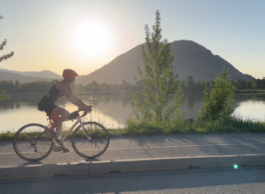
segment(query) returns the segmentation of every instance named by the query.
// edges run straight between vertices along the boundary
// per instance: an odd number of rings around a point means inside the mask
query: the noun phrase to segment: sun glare
[[[109,41],[110,41],[109,37],[109,33],[107,29],[101,23],[97,22],[93,21],[95,22],[85,22],[78,24],[74,32],[74,42],[79,52],[86,56],[96,56],[104,54],[109,46]]]

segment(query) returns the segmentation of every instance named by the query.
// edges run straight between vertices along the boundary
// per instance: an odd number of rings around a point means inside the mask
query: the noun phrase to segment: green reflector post
[[[237,169],[238,167],[238,165],[236,163],[234,166],[234,169]]]

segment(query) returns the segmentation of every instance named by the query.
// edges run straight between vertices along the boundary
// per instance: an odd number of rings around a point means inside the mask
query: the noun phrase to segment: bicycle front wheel
[[[91,159],[99,156],[103,154],[106,150],[109,144],[109,134],[105,127],[98,123],[94,122],[85,122],[87,123],[83,123],[84,129],[81,125],[77,127],[72,136],[72,145],[77,154],[78,154],[83,157]]]
[[[43,133],[45,129],[44,125],[38,124],[28,124],[19,129],[15,135],[14,139],[13,140],[13,145],[14,149],[18,156],[27,161],[31,161],[32,162],[41,160],[48,156],[52,150],[52,141],[50,137]]]

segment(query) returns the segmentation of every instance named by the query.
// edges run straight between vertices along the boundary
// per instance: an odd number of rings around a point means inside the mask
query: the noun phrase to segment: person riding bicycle
[[[91,107],[83,103],[80,99],[75,96],[70,87],[70,84],[74,83],[75,79],[76,76],[80,76],[73,70],[69,69],[65,69],[63,72],[63,80],[58,82],[52,86],[50,90],[44,96],[38,104],[38,110],[43,111],[45,111],[47,115],[53,122],[52,126],[48,129],[49,128],[45,128],[45,132],[44,133],[46,134],[54,140],[59,139],[57,138],[58,136],[59,138],[60,134],[59,132],[57,137],[55,133],[54,132],[55,127],[57,129],[61,132],[62,126],[62,122],[68,119],[70,114],[68,111],[62,108],[55,105],[56,100],[61,97],[64,96],[73,104],[77,106],[83,110],[87,112],[91,112],[92,111]],[[63,147],[63,152],[69,152],[68,148]]]

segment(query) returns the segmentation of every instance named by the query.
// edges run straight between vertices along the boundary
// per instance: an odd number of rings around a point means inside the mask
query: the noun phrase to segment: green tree
[[[99,90],[99,84],[95,81],[94,80],[90,83],[91,85],[91,90],[94,92],[98,92]]]
[[[244,89],[243,80],[241,79],[237,79],[235,82],[235,86],[237,90],[241,90]]]
[[[127,92],[128,90],[128,85],[129,85],[123,78],[121,85],[121,87],[122,91],[123,91]]]
[[[253,89],[257,89],[257,83],[256,79],[253,79],[252,81],[251,88]]]
[[[170,45],[167,40],[161,41],[162,37],[161,33],[160,20],[161,20],[159,11],[156,11],[156,22],[153,27],[153,31],[151,35],[148,25],[145,26],[146,41],[144,45],[142,45],[142,53],[144,64],[144,73],[138,65],[138,72],[140,76],[140,82],[142,87],[140,91],[135,93],[131,92],[130,96],[134,114],[138,120],[143,120],[146,122],[158,122],[169,121],[172,117],[175,109],[176,116],[181,117],[182,113],[180,110],[180,106],[183,101],[183,95],[180,94],[180,86],[177,80],[178,74],[174,75],[173,70],[173,57],[171,53]],[[169,98],[170,94],[174,94],[174,99],[169,105]],[[138,82],[137,77],[135,79],[137,84]]]
[[[0,56],[0,62],[9,58],[13,56],[14,54],[14,53],[12,50],[10,53],[2,56]],[[3,50],[4,46],[6,45],[7,41],[5,38],[4,40],[0,45],[0,50]],[[0,22],[1,20],[2,19],[3,19],[2,15],[1,17],[0,15]]]
[[[188,76],[186,80],[186,87],[188,91],[193,91],[194,84],[193,77],[192,76]]]
[[[233,111],[233,107],[232,107],[234,99],[235,88],[233,85],[227,70],[226,70],[224,66],[223,69],[221,73],[221,76],[217,76],[217,77],[214,81],[214,87],[210,91],[206,88],[204,91],[204,97],[202,100],[203,104],[202,109],[199,113],[199,119],[201,119],[207,121],[214,121],[230,116]]]
[[[10,97],[9,95],[6,95],[6,91],[2,89],[0,89],[0,102],[5,99],[11,98]],[[13,56],[14,54],[14,53],[12,50],[10,54],[6,54],[2,56],[0,56],[0,62],[9,58]],[[6,45],[7,41],[5,38],[4,40],[1,44],[0,42],[0,51],[3,50],[4,46]],[[8,84],[8,82],[1,82],[0,84],[5,85],[3,84]],[[1,17],[0,15],[0,22],[1,20],[2,19],[3,19],[2,15]]]
[[[206,83],[206,81],[202,80],[200,81],[198,81],[198,89],[199,91],[203,91],[205,87]]]
[[[6,99],[10,98],[10,96],[6,94],[6,90],[3,88],[7,85],[10,84],[10,81],[0,81],[0,88],[1,86],[0,91],[0,104],[1,102],[1,101]]]
[[[251,88],[252,82],[253,81],[247,81],[246,86],[247,89],[251,89],[252,87]]]

